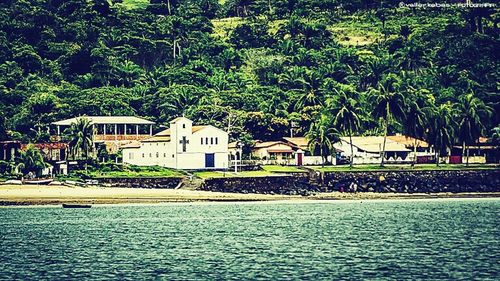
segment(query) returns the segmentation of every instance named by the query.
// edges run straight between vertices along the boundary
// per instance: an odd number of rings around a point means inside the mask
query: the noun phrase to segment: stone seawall
[[[133,188],[155,188],[172,189],[178,186],[183,179],[179,177],[166,177],[164,178],[101,178],[97,179],[100,184],[106,186],[112,187]]]
[[[309,177],[303,173],[298,175],[280,176],[256,177],[242,177],[220,178],[213,178],[205,180],[200,189],[208,191],[243,193],[277,194],[297,195],[299,194],[306,195],[314,191],[320,191],[320,187],[311,185],[309,181]]]
[[[454,170],[446,171],[440,170],[438,171],[406,171],[340,172],[331,172],[327,173],[311,172],[307,174],[301,174],[266,177],[240,177],[207,179],[201,187],[202,190],[224,192],[247,193],[306,195],[316,192],[329,192],[334,191],[355,192],[390,192],[413,193],[458,192],[500,192],[500,170]]]
[[[407,193],[452,192],[496,192],[500,191],[500,170],[439,170],[437,171],[391,171],[369,172],[344,172],[326,173],[322,176],[321,183],[330,191],[353,191],[355,185],[358,192],[400,192]]]

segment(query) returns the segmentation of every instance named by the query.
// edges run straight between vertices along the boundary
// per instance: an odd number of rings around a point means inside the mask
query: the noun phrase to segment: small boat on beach
[[[46,185],[55,180],[51,179],[31,179],[29,180],[23,180],[23,184],[31,184]]]
[[[93,205],[85,204],[69,204],[63,203],[62,206],[64,208],[91,208],[92,206]]]

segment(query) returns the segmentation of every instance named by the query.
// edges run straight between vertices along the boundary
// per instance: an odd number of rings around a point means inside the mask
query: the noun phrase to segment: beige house
[[[371,164],[380,163],[384,140],[383,136],[358,136],[352,137],[353,151],[353,164]],[[409,163],[413,161],[408,157],[411,151],[404,145],[387,138],[385,146],[385,157],[387,163]],[[341,142],[336,145],[342,150],[344,155],[350,158],[351,154],[350,137],[341,137]]]
[[[324,164],[324,159],[320,156],[310,152],[309,144],[309,140],[305,137],[286,137],[282,139],[284,139],[286,143],[298,148],[303,151],[304,155],[302,159],[302,165],[320,165]],[[327,161],[333,165],[336,165],[337,161],[336,157],[329,156],[327,156]],[[342,153],[342,149],[339,148],[337,144],[335,144],[334,147],[337,153]]]
[[[257,159],[261,160],[263,164],[289,165],[294,165],[295,161],[294,153],[298,148],[282,141],[269,141],[265,142],[257,142],[252,148],[251,155],[253,159]]]

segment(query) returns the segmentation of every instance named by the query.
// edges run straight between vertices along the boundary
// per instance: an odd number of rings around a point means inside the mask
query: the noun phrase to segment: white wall
[[[152,166],[156,165],[178,169],[205,169],[205,153],[214,153],[214,161],[215,167],[210,169],[224,169],[228,167],[228,133],[211,126],[208,126],[192,134],[191,132],[192,128],[190,122],[184,122],[182,118],[179,122],[172,124],[171,131],[172,133],[170,142],[142,142],[140,148],[127,148],[123,149],[123,162],[140,166]],[[184,153],[181,141],[184,135],[189,142]],[[200,139],[203,138],[203,145]],[[182,123],[186,125],[184,129]]]
[[[153,166],[157,165],[159,166],[170,167],[173,162],[172,151],[170,142],[145,142],[141,144],[141,148],[124,148],[122,152],[123,160],[124,163],[127,163],[140,166]]]

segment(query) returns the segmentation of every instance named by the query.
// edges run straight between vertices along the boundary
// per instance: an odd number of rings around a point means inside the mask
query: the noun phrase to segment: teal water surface
[[[66,209],[50,207],[22,208],[0,208],[0,279],[37,280],[91,279],[138,280],[151,279],[180,280],[256,279],[265,280],[316,280],[361,279],[384,280],[432,279],[447,280],[497,280],[500,269],[499,218],[500,200],[493,199],[470,200],[366,201],[298,203],[217,203],[109,206],[95,206],[90,209]]]

